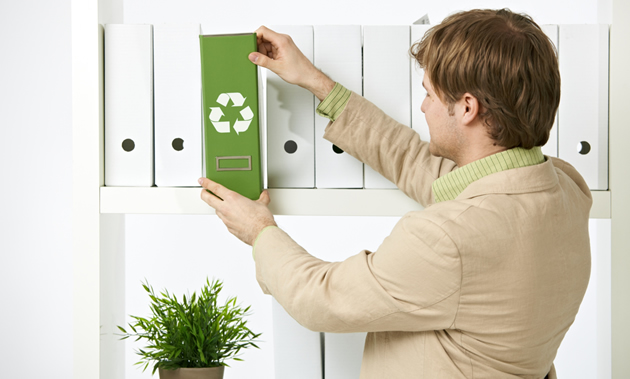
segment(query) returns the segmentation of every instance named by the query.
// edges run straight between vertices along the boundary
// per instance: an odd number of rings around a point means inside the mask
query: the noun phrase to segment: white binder
[[[328,25],[324,26],[314,26],[314,64],[332,79],[357,94],[362,94],[362,62],[361,29],[360,25],[337,26]],[[329,122],[327,118],[315,115],[316,188],[363,188],[363,164],[339,148],[323,138],[325,129]]]
[[[609,25],[559,25],[559,57],[562,87],[562,92],[559,110],[559,157],[567,161],[575,167],[585,179],[591,190],[606,190],[608,186],[608,63]]]
[[[405,125],[411,125],[410,94],[410,66],[411,60],[409,55],[410,39],[410,26],[364,26],[363,30],[364,66],[364,97],[369,100],[397,121]],[[394,184],[383,177],[374,170],[366,165],[364,173],[364,188],[375,189],[397,188]]]
[[[311,331],[303,327],[293,319],[275,299],[272,300],[274,353],[275,367],[276,374],[275,379],[322,379],[322,354],[320,333]]]
[[[325,379],[332,379],[359,378],[365,342],[367,333],[347,333],[343,334],[331,333],[325,333]]]
[[[426,91],[422,84],[424,74],[424,70],[418,66],[417,62],[412,57],[411,64],[411,125],[414,130],[419,133],[421,139],[425,141],[430,141],[430,135],[428,125],[424,114],[421,110],[422,103],[426,96]],[[411,25],[411,42],[410,46],[421,40],[424,35],[432,26],[422,24],[420,25]]]
[[[143,25],[107,24],[105,28],[105,173],[105,186],[153,186],[153,100],[152,25]]]
[[[548,142],[542,147],[542,151],[544,155],[558,157],[558,117],[556,113],[555,121],[551,130]],[[541,28],[543,31],[551,41],[558,51],[558,25],[542,25]]]
[[[314,95],[307,90],[293,84],[289,84],[268,69],[266,73],[267,101],[267,166],[268,184],[270,188],[314,188],[315,184],[314,119]],[[313,59],[313,26],[277,26],[270,28],[277,32],[290,35],[297,46],[312,63]]]
[[[155,119],[155,182],[156,186],[198,186],[197,179],[203,175],[202,166],[202,152],[201,69],[199,40],[200,28],[199,24],[154,24],[154,89]]]

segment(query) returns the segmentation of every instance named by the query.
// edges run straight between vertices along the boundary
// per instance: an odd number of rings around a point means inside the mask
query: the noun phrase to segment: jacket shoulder
[[[551,159],[553,165],[559,173],[563,173],[577,185],[582,192],[591,198],[590,190],[586,182],[579,172],[569,163],[559,158],[553,157],[547,157],[547,159]]]

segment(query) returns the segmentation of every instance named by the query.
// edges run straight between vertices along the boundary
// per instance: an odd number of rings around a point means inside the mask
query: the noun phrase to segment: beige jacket
[[[341,262],[325,262],[310,255],[279,228],[267,228],[255,243],[256,277],[264,292],[272,295],[300,324],[314,331],[335,332],[368,332],[362,361],[361,379],[398,378],[532,378],[555,377],[552,363],[563,337],[574,320],[587,286],[590,273],[590,255],[588,220],[592,200],[586,183],[573,167],[560,159],[548,158],[544,164],[494,173],[471,184],[454,200],[433,204],[431,184],[437,178],[456,168],[453,162],[429,155],[428,146],[413,130],[396,122],[362,97],[353,93],[342,115],[327,127],[325,138],[372,167],[392,181],[409,196],[425,206],[425,210],[405,214],[376,252],[364,251]]]

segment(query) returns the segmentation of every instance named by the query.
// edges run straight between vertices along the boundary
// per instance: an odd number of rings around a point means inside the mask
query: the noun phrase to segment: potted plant
[[[217,306],[217,298],[223,286],[222,282],[214,279],[211,284],[208,278],[198,297],[195,292],[188,298],[184,295],[181,302],[176,297],[165,290],[158,296],[146,281],[142,284],[151,299],[150,307],[153,315],[149,318],[130,316],[134,321],[128,324],[130,332],[118,325],[123,333],[121,339],[135,337],[137,341],[143,339],[147,342],[146,348],[135,351],[142,358],[135,364],[144,366],[143,371],[154,362],[152,375],[159,370],[160,379],[222,379],[226,359],[242,360],[237,357],[241,349],[249,347],[259,348],[255,343],[260,334],[253,333],[246,325],[245,316],[249,315],[250,307],[242,308],[236,304],[236,297],[231,297],[221,306]]]

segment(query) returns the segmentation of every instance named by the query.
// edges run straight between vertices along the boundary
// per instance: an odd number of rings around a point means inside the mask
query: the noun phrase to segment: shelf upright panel
[[[630,269],[630,236],[628,232],[630,225],[630,178],[627,167],[630,157],[627,142],[630,138],[630,122],[626,113],[626,102],[627,94],[630,89],[630,74],[627,69],[630,65],[630,51],[627,46],[630,41],[630,3],[625,0],[612,0],[613,16],[610,41],[610,107],[609,111],[610,159],[611,223],[611,257],[612,331],[612,378],[630,378],[630,361],[627,356],[630,349],[630,326],[627,322],[630,318],[630,277],[628,273]]]
[[[100,107],[99,58],[98,1],[71,0],[72,58],[72,112],[73,134],[73,289],[73,378],[98,378],[99,374],[99,264],[99,207],[98,188],[100,180],[98,148]]]
[[[108,316],[112,314],[124,315],[124,309],[112,306],[120,301],[120,290],[124,283],[110,286],[114,281],[110,275],[102,275],[103,269],[112,272],[120,266],[121,253],[124,258],[124,241],[121,237],[124,230],[124,214],[100,215],[100,188],[103,184],[103,30],[101,24],[112,22],[122,22],[122,0],[99,1],[95,0],[71,0],[72,85],[73,171],[73,206],[73,377],[78,378],[120,377],[118,368],[124,364],[124,352],[118,344],[113,344],[113,333],[109,333],[113,323],[123,321]],[[111,255],[114,251],[119,255]]]
[[[125,221],[125,214],[101,214],[99,205],[99,239],[98,252],[100,265],[98,274],[99,280],[99,342],[99,378],[103,379],[114,378],[124,378],[125,372],[125,344],[119,340],[117,326],[125,324],[126,315],[125,308]],[[104,25],[110,23],[123,23],[123,0],[99,0],[98,24],[99,37],[98,62],[99,93],[98,137],[97,141],[99,151],[98,160],[99,174],[98,191],[103,186],[105,181],[104,168],[105,164],[104,153],[105,140],[104,113],[105,99],[104,72]]]

